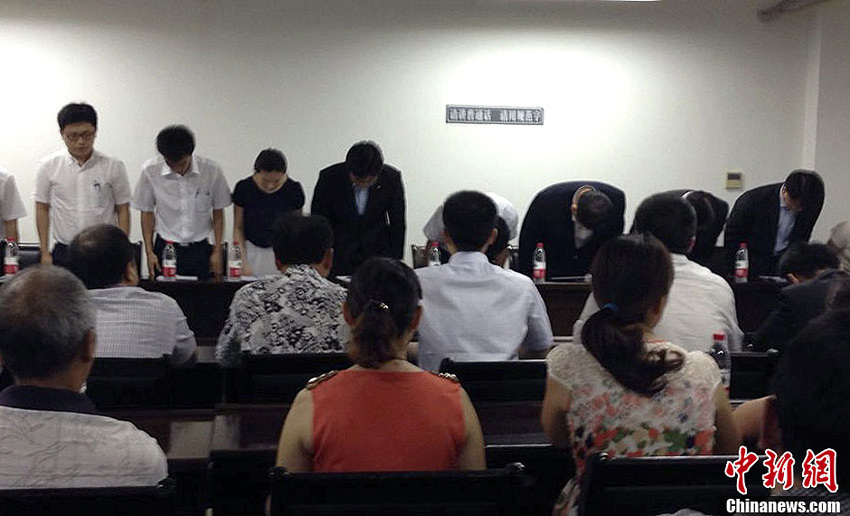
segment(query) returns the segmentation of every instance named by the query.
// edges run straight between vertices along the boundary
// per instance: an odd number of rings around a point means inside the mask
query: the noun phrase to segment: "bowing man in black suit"
[[[689,254],[691,260],[704,266],[709,266],[717,241],[718,237],[723,230],[729,210],[728,204],[721,199],[707,192],[700,190],[672,190],[665,193],[684,198],[692,205],[697,215],[697,222],[696,239],[693,247]]]
[[[807,242],[823,206],[824,196],[824,184],[817,172],[806,170],[794,170],[784,182],[762,186],[745,192],[736,200],[726,224],[725,247],[733,256],[740,243],[747,243],[749,254],[750,274],[775,275],[779,258],[788,246],[796,242]]]
[[[519,262],[520,272],[532,276],[532,259],[537,243],[543,242],[547,260],[547,278],[586,275],[596,252],[609,238],[622,234],[624,226],[625,194],[620,190],[605,183],[587,181],[574,181],[551,185],[538,193],[532,201],[523,221],[520,237]]]
[[[334,231],[334,261],[330,276],[349,275],[367,258],[378,255],[398,259],[402,259],[406,227],[404,190],[400,171],[384,162],[381,150],[377,144],[371,141],[362,141],[352,146],[348,151],[345,162],[332,165],[322,170],[314,190],[310,213],[321,215],[329,219]]]

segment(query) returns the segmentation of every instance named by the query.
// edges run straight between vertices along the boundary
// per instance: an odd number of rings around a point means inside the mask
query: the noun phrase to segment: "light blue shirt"
[[[774,250],[774,254],[778,255],[788,247],[789,237],[795,223],[797,215],[795,211],[786,206],[785,202],[782,195],[782,188],[780,188],[779,199],[779,216]]]
[[[495,361],[516,359],[520,348],[532,351],[546,350],[553,345],[553,337],[546,307],[536,287],[528,277],[512,271],[500,268],[488,262],[486,255],[480,252],[455,252],[447,263],[439,267],[427,267],[414,270],[421,282],[423,311],[419,329],[419,367],[428,370],[438,370],[442,359],[448,357],[461,361]]]
[[[366,187],[353,184],[354,191],[354,195],[356,207],[358,215],[363,215],[365,211],[368,200],[370,187],[366,186]]]

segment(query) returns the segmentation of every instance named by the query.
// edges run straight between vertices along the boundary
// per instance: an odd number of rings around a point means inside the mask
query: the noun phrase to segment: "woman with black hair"
[[[595,451],[627,456],[733,454],[741,442],[731,416],[731,408],[716,363],[704,352],[688,352],[653,335],[652,330],[661,317],[673,277],[673,269],[669,253],[662,243],[651,235],[636,234],[612,239],[599,250],[591,267],[594,298],[602,309],[587,320],[582,331],[582,345],[564,344],[554,349],[547,357],[548,377],[542,417],[543,428],[554,444],[571,448],[576,465],[576,477],[567,484],[555,508],[557,514],[572,514],[576,509],[580,480],[587,458]]]
[[[346,370],[328,373],[311,381],[297,396],[286,418],[278,447],[277,463],[292,472],[423,471],[458,469],[483,469],[485,465],[482,433],[476,413],[468,397],[455,378],[423,371],[406,360],[408,344],[419,323],[422,311],[419,305],[421,290],[417,277],[412,270],[397,260],[374,257],[362,264],[354,273],[343,310],[344,318],[352,329],[348,352],[355,365]]]

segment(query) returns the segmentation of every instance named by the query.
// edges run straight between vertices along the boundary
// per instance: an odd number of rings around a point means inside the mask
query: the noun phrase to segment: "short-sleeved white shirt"
[[[502,196],[493,192],[487,192],[486,195],[495,203],[497,210],[497,215],[505,221],[509,231],[509,240],[516,238],[519,219],[518,213],[515,207],[509,200]],[[444,227],[442,215],[443,211],[443,203],[441,203],[427,222],[423,228],[423,232],[428,240],[432,241],[443,242],[443,233]]]
[[[69,244],[78,233],[86,228],[100,223],[117,224],[115,206],[130,203],[131,191],[124,162],[95,151],[82,166],[64,149],[47,156],[40,161],[37,169],[35,197],[36,202],[50,204],[52,236],[58,243]]]
[[[156,231],[161,238],[179,243],[192,243],[207,239],[212,229],[212,210],[225,208],[231,204],[231,194],[222,170],[218,164],[209,159],[195,154],[192,158],[191,168],[182,176],[172,171],[162,156],[148,160],[144,165],[133,196],[132,207],[142,212],[155,212]]]
[[[13,176],[5,169],[0,166],[0,222],[14,220],[27,216],[27,212],[19,193]],[[0,239],[5,238],[4,224],[0,223]]]

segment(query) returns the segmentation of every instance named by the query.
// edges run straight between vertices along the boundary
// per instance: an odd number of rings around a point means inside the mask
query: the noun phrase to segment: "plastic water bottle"
[[[441,265],[441,259],[440,254],[439,243],[433,240],[429,245],[427,256],[428,266],[431,267],[437,267]]]
[[[546,279],[546,257],[543,242],[537,244],[533,256],[533,279],[535,283],[543,283]]]
[[[7,277],[15,274],[19,271],[19,249],[14,238],[8,238],[7,241],[4,252],[4,273]]]
[[[725,333],[715,333],[713,336],[713,343],[711,348],[708,353],[716,362],[720,370],[721,380],[728,396],[730,391],[731,375],[731,357],[726,342],[726,337]]]
[[[743,283],[747,282],[749,270],[749,264],[747,244],[742,242],[740,245],[735,257],[735,283]]]
[[[162,269],[163,277],[168,280],[175,280],[177,271],[177,253],[173,241],[167,241],[163,251],[162,262]]]
[[[231,280],[240,280],[242,273],[242,251],[241,247],[237,241],[233,241],[232,245],[228,248],[228,275]]]

